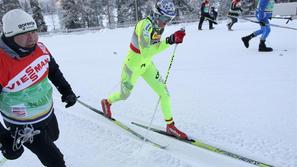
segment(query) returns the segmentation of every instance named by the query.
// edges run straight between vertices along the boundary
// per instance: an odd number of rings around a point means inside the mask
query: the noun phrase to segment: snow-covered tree
[[[175,0],[173,1],[176,6],[177,13],[177,17],[174,19],[177,21],[185,19],[195,18],[193,17],[197,18],[197,12],[195,12],[195,7],[190,5],[191,1],[187,0]]]
[[[18,0],[1,0],[0,3],[0,22],[2,26],[2,18],[4,14],[8,11],[13,9],[20,8],[20,4]]]
[[[134,0],[117,0],[117,24],[119,24],[132,23],[136,21],[135,14],[135,7]]]
[[[56,13],[56,9],[55,2],[58,0],[38,0],[40,6],[42,10],[45,15]]]
[[[152,9],[152,4],[155,4],[151,2],[146,0],[137,0],[137,4],[138,10],[137,8],[138,14],[138,20],[139,20],[146,17],[147,16],[151,13]]]
[[[116,0],[102,0],[102,9],[100,11],[102,18],[106,18],[107,22],[107,27],[116,27],[116,14],[117,16],[116,7]]]
[[[29,13],[32,13],[31,6],[29,0],[20,0],[20,5],[23,10]]]
[[[87,27],[103,27],[103,15],[107,12],[105,12],[108,7],[109,7],[108,0],[88,0],[83,3],[83,19]]]
[[[32,10],[33,15],[33,19],[36,21],[39,33],[40,32],[47,32],[47,26],[44,20],[44,18],[39,4],[37,0],[30,0],[30,3]]]
[[[19,1],[17,0],[2,0],[3,2],[4,8],[6,12],[13,9],[20,8],[21,7]]]
[[[63,24],[66,29],[73,29],[80,28],[84,27],[83,20],[82,22],[81,9],[81,3],[78,2],[80,1],[74,0],[61,0],[61,12],[62,16],[61,20]]]

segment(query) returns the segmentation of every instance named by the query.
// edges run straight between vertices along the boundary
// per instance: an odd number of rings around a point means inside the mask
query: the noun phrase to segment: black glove
[[[0,149],[3,155],[6,159],[12,160],[16,159],[20,157],[24,151],[24,149],[22,145],[19,149],[15,150],[13,150],[13,144],[14,140],[11,136],[9,131],[5,130],[5,132],[2,132],[0,135],[0,143],[2,146],[1,145]]]
[[[265,26],[266,25],[265,21],[261,21],[259,22],[260,26]]]
[[[72,92],[72,93],[66,95],[62,95],[61,99],[63,103],[64,102],[68,104],[65,105],[65,108],[67,108],[74,105],[76,103],[77,99],[76,95]]]

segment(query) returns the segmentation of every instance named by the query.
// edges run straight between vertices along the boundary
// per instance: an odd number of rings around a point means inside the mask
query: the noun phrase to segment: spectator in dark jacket
[[[216,7],[211,7],[211,9],[210,14],[213,20],[216,21],[218,13],[215,8]]]
[[[210,9],[209,9],[210,7],[209,2],[208,0],[204,0],[201,5],[201,15],[198,27],[198,30],[202,30],[202,25],[204,20],[207,19],[209,22],[209,27],[210,31],[212,29],[214,29],[213,26],[213,19],[210,15]]]
[[[228,17],[230,17],[231,21],[231,22],[227,24],[228,30],[231,31],[232,31],[232,27],[234,24],[234,23],[238,22],[238,18],[237,18],[242,11],[241,7],[241,3],[240,0],[232,0],[232,1],[229,12],[228,13]]]

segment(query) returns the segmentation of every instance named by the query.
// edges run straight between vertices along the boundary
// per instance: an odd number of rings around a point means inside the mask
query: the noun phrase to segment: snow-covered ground
[[[251,39],[250,48],[246,49],[239,38],[258,29],[258,25],[250,22],[241,22],[234,25],[235,31],[231,32],[227,31],[226,22],[217,25],[214,30],[208,30],[206,21],[203,31],[197,31],[197,23],[174,25],[167,27],[164,33],[164,38],[185,25],[186,31],[185,42],[177,47],[176,54],[167,85],[171,94],[173,114],[176,126],[196,139],[231,152],[279,167],[297,167],[297,113],[296,109],[297,93],[297,32],[290,30],[272,27],[272,31],[267,41],[267,45],[273,47],[274,51],[270,53],[258,53],[259,38]],[[60,100],[60,95],[55,90],[54,97],[56,112],[59,123],[61,134],[59,139],[56,143],[63,153],[68,167],[74,167],[152,167],[250,167],[254,165],[221,155],[152,133],[148,134],[149,138],[163,145],[168,145],[168,150],[162,150],[142,142],[135,137],[88,109],[78,104],[66,110]],[[122,64],[127,52],[134,27],[118,29],[66,34],[56,34],[41,36],[40,40],[49,48],[76,94],[81,96],[81,100],[95,107],[100,108],[100,100],[118,90]],[[150,122],[158,98],[143,80],[139,79],[131,96],[126,101],[115,103],[112,107],[114,117],[140,133],[145,134],[143,130],[130,124],[131,121],[142,122]],[[38,159],[27,148],[22,157],[14,161],[8,161],[2,166],[9,167],[37,167],[42,166]],[[156,56],[154,62],[164,77],[173,51],[173,47]],[[152,124],[164,128],[165,124],[160,110],[159,109]],[[293,21],[288,24],[281,20],[271,20],[275,24],[297,27],[297,22]]]

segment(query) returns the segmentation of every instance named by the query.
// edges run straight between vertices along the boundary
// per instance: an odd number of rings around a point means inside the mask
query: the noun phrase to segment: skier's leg
[[[164,118],[167,124],[166,128],[166,132],[169,134],[182,139],[187,139],[187,135],[186,134],[175,127],[175,124],[172,117],[171,106],[171,102],[170,98],[169,93],[164,82],[154,64],[151,64],[147,71],[141,76],[144,78],[144,79],[156,93],[160,96],[162,112],[163,112]]]
[[[253,33],[256,37],[257,36],[263,33],[265,28],[265,26],[260,26],[261,28]]]
[[[163,80],[154,64],[152,63],[145,73],[142,76],[144,79],[154,91],[159,96],[160,96],[161,107],[164,118],[167,123],[172,123],[173,119],[172,121],[171,103],[170,96],[166,86]]]
[[[274,50],[270,47],[267,47],[265,43],[266,42],[266,38],[267,38],[271,30],[270,29],[269,22],[267,21],[268,22],[266,26],[264,26],[265,28],[263,33],[260,39],[260,41],[258,51],[263,52],[270,52]]]
[[[237,18],[232,18],[232,21],[230,25],[230,29],[232,29],[232,26],[235,25],[233,24],[237,22]]]
[[[249,41],[253,38],[263,33],[265,28],[265,26],[259,26],[262,27],[258,30],[247,36],[241,38],[246,48],[250,47],[249,46]]]
[[[198,30],[202,30],[202,25],[205,18],[203,15],[201,15],[198,27]]]
[[[266,40],[266,39],[270,33],[271,29],[269,25],[265,25],[263,28],[263,32],[261,38],[261,40]],[[268,24],[269,24],[269,22],[265,23]]]
[[[42,130],[41,129],[41,133],[35,136],[34,137],[34,142],[30,144],[31,143],[25,143],[24,145],[29,149],[35,154],[36,154],[42,163],[44,165],[48,167],[66,167],[65,164],[65,162],[62,154],[59,149],[53,142],[48,135],[46,131]]]
[[[49,137],[53,142],[57,140],[59,137],[59,135],[60,133],[57,119],[54,113],[50,116],[50,117],[46,123],[46,129]]]
[[[112,104],[113,103],[120,100],[126,100],[129,96],[139,76],[131,71],[127,66],[128,65],[124,65],[122,70],[121,79],[121,87],[120,92],[113,93],[113,94],[108,97],[108,102]]]
[[[128,98],[136,82],[139,75],[138,75],[134,73],[128,68],[126,64],[123,67],[121,77],[121,88],[119,92],[116,92],[109,96],[108,99],[102,99],[101,102],[102,110],[105,116],[109,118],[113,117],[112,116],[111,107],[112,103],[113,103],[120,100],[124,100]]]
[[[214,20],[213,19],[208,13],[207,16],[209,19],[208,18],[209,25],[209,29],[211,29],[209,30],[214,29],[213,26],[213,21],[210,20]]]
[[[35,124],[29,125],[14,125],[6,122],[7,127],[9,127],[13,132],[14,130],[14,137],[18,140],[22,140],[26,138],[23,136],[29,137],[29,141],[24,141],[24,146],[26,147],[35,154],[44,166],[51,167],[65,167],[65,163],[63,155],[59,149],[59,148],[52,142],[58,138],[59,132],[57,121],[54,113],[52,113],[47,119],[41,122]],[[26,132],[31,132],[36,134],[33,135],[30,133],[26,133]],[[40,133],[34,133],[38,131],[40,131]]]

